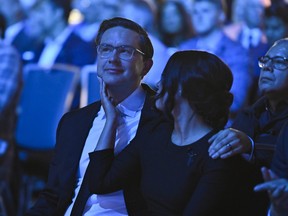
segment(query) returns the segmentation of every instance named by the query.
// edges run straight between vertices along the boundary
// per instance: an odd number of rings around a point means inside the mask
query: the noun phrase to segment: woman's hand
[[[113,99],[109,94],[106,85],[101,78],[98,78],[100,83],[100,93],[102,105],[105,112],[106,117],[106,121],[103,129],[100,136],[97,144],[95,150],[96,151],[107,149],[112,149],[114,148],[116,135],[116,131],[118,124],[118,112],[116,108],[116,105]]]
[[[116,110],[116,105],[114,100],[113,97],[109,96],[109,94],[106,85],[103,80],[99,77],[100,87],[100,91],[101,101],[103,108],[105,112],[106,118],[106,120],[113,123],[113,122],[117,121],[118,113],[117,108]]]

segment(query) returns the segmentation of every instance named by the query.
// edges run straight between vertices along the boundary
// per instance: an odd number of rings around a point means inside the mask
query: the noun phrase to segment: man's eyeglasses
[[[265,68],[265,66],[269,63],[267,62],[271,61],[272,65],[273,68],[279,70],[284,70],[288,68],[288,59],[284,58],[285,57],[277,56],[272,58],[268,56],[263,56],[258,59],[258,64],[260,68]]]
[[[131,60],[136,50],[139,54],[145,55],[145,53],[138,49],[127,45],[123,45],[121,46],[115,47],[111,45],[105,44],[101,44],[97,46],[97,51],[98,55],[102,58],[110,58],[115,50],[115,48],[119,58],[123,60]]]

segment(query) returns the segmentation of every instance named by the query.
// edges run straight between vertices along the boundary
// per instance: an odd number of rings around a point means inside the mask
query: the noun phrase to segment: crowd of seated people
[[[18,103],[19,96],[21,92],[22,88],[22,64],[20,56],[17,50],[12,46],[3,42],[4,41],[0,40],[0,59],[1,57],[0,66],[0,165],[0,174],[1,172],[0,183],[2,188],[1,191],[1,196],[5,203],[6,200],[2,196],[4,191],[3,187],[6,187],[6,194],[12,198],[8,201],[10,206],[8,208],[14,208],[17,204],[17,196],[19,188],[19,181],[17,157],[17,152],[16,147],[14,141],[14,134],[17,118],[16,108]]]
[[[240,43],[229,38],[224,32],[223,27],[225,20],[225,9],[224,4],[220,1],[213,1],[195,0],[192,5],[191,14],[192,24],[195,32],[195,36],[183,42],[179,46],[180,50],[194,49],[197,50],[204,50],[213,53],[221,58],[231,69],[233,76],[233,84],[231,90],[234,96],[233,103],[231,107],[231,119],[240,110],[244,107],[247,100],[247,96],[251,85],[251,76],[249,72],[249,65],[248,52],[242,47]]]
[[[212,158],[228,158],[240,154],[259,170],[264,166],[270,169],[271,164],[275,159],[274,151],[277,141],[283,146],[286,140],[278,141],[280,132],[288,118],[287,112],[286,81],[285,75],[288,55],[286,48],[287,40],[278,40],[288,36],[288,4],[283,0],[264,1],[260,0],[231,1],[215,0],[184,0],[180,1],[170,0],[125,0],[121,1],[113,0],[36,0],[28,7],[23,6],[23,0],[0,0],[1,27],[0,54],[8,57],[3,57],[0,63],[1,82],[0,89],[0,147],[13,145],[13,135],[17,121],[17,105],[23,83],[23,74],[22,68],[32,63],[42,67],[50,67],[58,63],[78,67],[80,72],[85,65],[97,64],[97,47],[95,41],[101,23],[105,20],[114,17],[124,17],[137,23],[147,31],[154,48],[153,64],[148,74],[140,81],[157,92],[163,71],[170,56],[179,51],[191,50],[206,51],[216,55],[230,68],[233,75],[233,82],[231,90],[234,96],[227,125],[219,134],[213,136],[210,141],[211,145],[209,153]],[[82,15],[82,20],[77,24],[69,24],[69,16],[73,8],[79,11]],[[79,81],[70,110],[75,110],[79,108],[81,86]],[[263,177],[257,175],[258,183],[262,180],[270,181],[276,180],[275,175],[263,168]],[[256,190],[269,190],[271,201],[271,216],[278,215],[275,201],[271,195],[271,189],[267,187]],[[265,193],[259,193],[264,199],[265,205],[262,212],[267,213],[268,205]],[[272,169],[279,177],[287,180],[287,176],[279,174],[272,164]],[[287,191],[287,187],[283,186],[282,191],[284,195]],[[284,127],[282,134],[288,134]],[[274,82],[274,89],[269,82]]]

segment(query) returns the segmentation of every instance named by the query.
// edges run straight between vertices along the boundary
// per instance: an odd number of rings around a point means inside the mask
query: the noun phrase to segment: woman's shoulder
[[[173,122],[163,118],[160,118],[153,120],[148,123],[140,129],[139,128],[134,139],[135,142],[140,143],[144,143],[146,146],[147,144],[148,143],[152,143],[152,140],[158,139],[163,140],[165,140],[166,136],[170,138],[173,128]]]

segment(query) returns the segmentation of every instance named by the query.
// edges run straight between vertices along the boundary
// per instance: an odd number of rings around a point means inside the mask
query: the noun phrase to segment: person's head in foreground
[[[276,107],[279,102],[287,100],[288,96],[288,42],[288,38],[284,38],[279,40],[275,42],[265,55],[265,56],[259,58],[258,64],[261,69],[258,85],[259,85],[259,89],[262,94],[267,96],[272,107],[272,109]]]
[[[233,77],[231,71],[227,65],[216,56],[210,53],[202,51],[180,51],[182,52],[177,52],[171,56],[163,72],[161,81],[159,88],[158,95],[156,99],[156,107],[160,110],[164,111],[168,116],[175,118],[183,113],[178,112],[181,110],[196,116],[202,120],[205,124],[214,129],[219,129],[224,127],[228,119],[229,112],[229,108],[233,100],[233,95],[229,92],[233,81]]]

